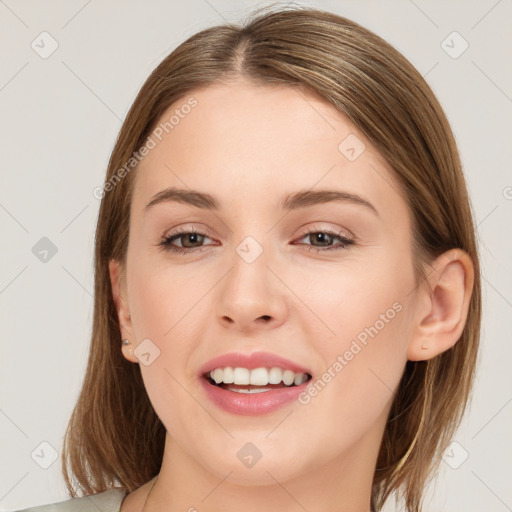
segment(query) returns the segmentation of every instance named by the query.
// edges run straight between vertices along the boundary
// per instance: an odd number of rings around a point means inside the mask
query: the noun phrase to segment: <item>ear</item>
[[[120,345],[125,358],[132,362],[137,363],[139,362],[133,353],[135,346],[135,339],[131,317],[128,306],[126,288],[126,278],[124,274],[124,269],[118,261],[113,259],[109,263],[109,271],[114,303],[116,307],[122,340],[129,339],[130,345]]]
[[[417,322],[411,342],[408,348],[407,356],[410,361],[428,360],[451,348],[459,340],[466,322],[474,281],[474,268],[471,259],[467,253],[460,249],[453,249],[444,253],[433,262],[431,271],[419,292],[417,315]]]

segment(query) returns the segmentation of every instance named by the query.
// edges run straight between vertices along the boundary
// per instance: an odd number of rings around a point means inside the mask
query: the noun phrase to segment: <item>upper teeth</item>
[[[287,386],[294,384],[299,385],[306,381],[308,377],[306,373],[296,373],[290,370],[284,370],[278,367],[269,368],[269,369],[263,367],[250,370],[242,367],[228,367],[224,368],[217,368],[211,371],[209,375],[217,384],[223,383],[228,384],[265,386],[268,384],[278,384],[282,381]]]

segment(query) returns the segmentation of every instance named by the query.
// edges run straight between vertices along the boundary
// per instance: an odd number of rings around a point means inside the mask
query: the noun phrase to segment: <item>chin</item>
[[[221,451],[210,452],[208,457],[202,459],[201,463],[220,480],[224,479],[229,474],[227,478],[233,484],[248,486],[258,486],[275,485],[276,481],[283,482],[302,476],[310,470],[310,462],[304,450],[304,443],[299,442],[297,446],[287,443],[287,450],[282,450],[284,441],[280,439],[273,443],[263,440],[252,443],[248,442],[243,442],[231,440],[231,446]],[[297,460],[299,454],[301,459]]]

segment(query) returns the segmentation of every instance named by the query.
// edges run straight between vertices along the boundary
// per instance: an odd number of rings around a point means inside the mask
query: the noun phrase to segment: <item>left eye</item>
[[[317,249],[317,252],[320,252],[330,250],[335,250],[344,249],[355,242],[351,239],[346,237],[340,234],[329,231],[308,231],[301,239],[308,238],[310,239],[310,241],[318,242],[322,245],[310,245],[308,250]],[[328,247],[325,246],[332,244],[335,239],[339,240],[341,242],[337,245]]]

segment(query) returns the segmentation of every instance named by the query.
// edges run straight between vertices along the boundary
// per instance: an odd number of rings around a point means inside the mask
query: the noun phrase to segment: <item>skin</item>
[[[451,347],[459,339],[466,318],[474,274],[469,257],[462,250],[452,250],[433,261],[426,280],[418,283],[413,271],[411,216],[392,169],[349,120],[316,96],[286,87],[262,86],[239,80],[191,92],[199,103],[143,160],[138,168],[130,216],[130,234],[126,269],[111,260],[110,275],[123,339],[130,339],[131,346],[122,348],[125,358],[140,366],[148,396],[167,430],[163,465],[144,510],[258,511],[265,510],[368,511],[373,473],[389,409],[407,360],[430,359]],[[199,367],[210,359],[227,352],[270,351],[308,367],[314,379],[321,377],[365,327],[371,326],[397,301],[403,309],[306,405],[295,402],[270,414],[248,417],[222,411],[208,400],[198,382]],[[346,201],[329,202],[286,212],[277,207],[282,196],[298,190],[340,189],[364,197],[378,211]],[[170,186],[198,190],[215,196],[223,208],[215,212],[176,202],[158,204],[144,213],[144,208],[156,193]],[[159,250],[159,242],[179,229],[184,233],[190,226],[207,235],[198,241],[186,236],[174,241],[175,246],[201,247],[193,253],[179,254]],[[337,148],[349,134],[355,134],[367,147],[355,161],[349,161]],[[120,512],[141,511],[154,479],[125,498]],[[148,337],[161,353],[148,367],[139,363],[133,348]],[[253,263],[246,263],[235,250],[249,234],[264,250]],[[236,454],[247,441],[255,444],[263,456],[251,469],[243,466]],[[341,244],[335,236],[324,243],[306,233],[310,227],[316,233],[334,231],[355,241],[341,250],[316,251]],[[167,119],[186,99],[171,106],[162,119]]]

